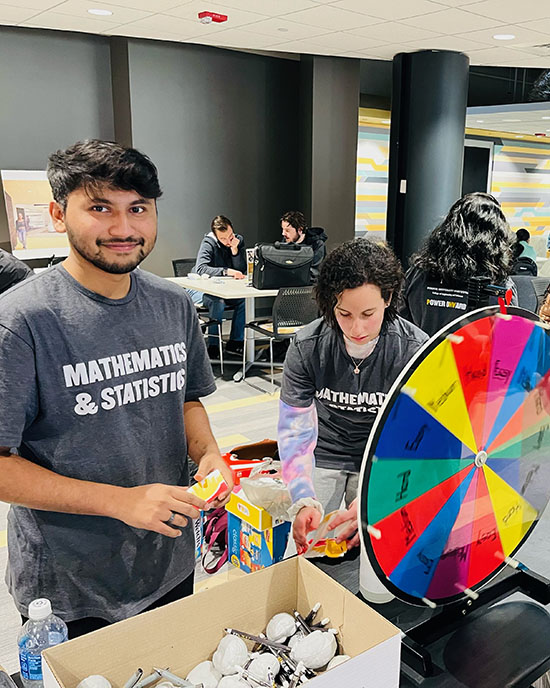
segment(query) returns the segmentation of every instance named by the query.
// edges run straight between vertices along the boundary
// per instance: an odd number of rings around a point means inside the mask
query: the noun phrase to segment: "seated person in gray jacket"
[[[246,258],[245,245],[243,236],[234,233],[231,221],[223,215],[218,215],[212,220],[211,231],[202,240],[193,271],[201,275],[207,274],[212,277],[227,276],[237,279],[244,279],[246,272]],[[242,355],[244,334],[245,316],[245,299],[224,299],[211,295],[193,291],[191,295],[194,302],[203,304],[209,311],[209,317],[217,322],[221,322],[225,308],[230,307],[234,309],[231,327],[230,338],[226,345],[226,353]],[[214,325],[209,327],[208,351],[210,358],[219,357],[219,349],[217,345],[217,329]]]

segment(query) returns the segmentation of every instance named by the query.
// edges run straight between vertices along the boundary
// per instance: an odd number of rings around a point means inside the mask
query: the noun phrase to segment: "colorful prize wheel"
[[[413,604],[445,604],[470,595],[499,571],[526,539],[550,499],[550,334],[534,314],[514,307],[502,315],[496,307],[479,309],[450,324],[433,337],[408,365],[394,385],[369,441],[363,470],[360,508],[363,542],[376,573],[393,594]]]

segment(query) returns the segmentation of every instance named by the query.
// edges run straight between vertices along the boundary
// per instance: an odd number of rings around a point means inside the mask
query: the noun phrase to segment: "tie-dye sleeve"
[[[315,498],[315,491],[313,486],[312,477],[314,466],[314,450],[317,444],[318,430],[317,414],[314,402],[305,408],[291,406],[280,400],[279,405],[278,438],[278,446],[282,467],[283,479],[289,490],[293,504],[300,499],[310,497]]]

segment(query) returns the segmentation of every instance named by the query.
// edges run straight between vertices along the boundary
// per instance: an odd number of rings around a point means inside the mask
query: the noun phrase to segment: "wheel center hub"
[[[488,455],[486,451],[482,450],[480,451],[479,451],[475,458],[474,464],[478,467],[482,467],[486,462],[488,458]]]

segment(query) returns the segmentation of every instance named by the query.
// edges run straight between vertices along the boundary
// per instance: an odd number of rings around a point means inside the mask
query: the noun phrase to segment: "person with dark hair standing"
[[[201,275],[206,274],[212,277],[231,277],[235,279],[244,279],[247,267],[246,262],[245,242],[243,236],[234,233],[232,223],[226,216],[218,215],[212,220],[210,233],[205,235],[201,243],[193,271]],[[190,295],[195,303],[202,303],[209,311],[209,317],[216,322],[221,322],[224,310],[229,306],[234,309],[231,327],[230,338],[225,347],[227,353],[241,356],[243,349],[245,318],[245,299],[222,299],[218,297],[193,290]],[[211,325],[209,329],[208,352],[211,358],[219,358],[219,349],[216,342],[217,332],[216,325]]]
[[[12,254],[4,250],[0,249],[0,294],[7,290],[19,282],[33,275],[33,271],[24,263],[17,258]]]
[[[428,337],[420,329],[398,316],[397,308],[403,277],[400,263],[389,247],[362,238],[345,243],[333,250],[322,263],[316,287],[316,297],[322,317],[301,329],[291,344],[285,361],[279,409],[278,442],[283,474],[293,502],[290,513],[294,516],[293,535],[299,552],[304,549],[307,533],[318,526],[322,513],[338,509],[343,499],[351,513],[350,546],[358,543],[358,535],[352,535],[357,526],[353,503],[357,492],[358,476],[366,444],[376,416],[391,386],[405,365]]]
[[[323,228],[319,227],[308,227],[305,217],[300,211],[288,211],[281,218],[281,223],[282,235],[285,243],[305,244],[312,247],[314,254],[310,272],[311,283],[315,282],[318,276],[320,264],[326,255],[326,248],[325,244],[328,238]]]
[[[232,488],[231,474],[222,460],[200,398],[216,390],[195,309],[186,291],[137,267],[154,247],[157,234],[157,200],[161,194],[155,165],[141,152],[108,141],[85,141],[50,155],[47,175],[54,195],[49,209],[56,231],[67,233],[71,251],[65,261],[16,286],[0,297],[0,500],[12,504],[8,517],[8,586],[23,617],[31,600],[45,596],[51,600],[54,612],[67,622],[71,638],[192,593],[195,559],[192,520],[206,504],[188,492],[188,455],[199,465],[197,480],[218,468]]]
[[[468,291],[468,280],[473,277],[484,276],[489,277],[492,284],[508,286],[514,294],[512,304],[517,304],[515,284],[508,278],[511,263],[510,230],[499,203],[491,194],[476,192],[465,195],[453,205],[443,222],[431,233],[421,250],[411,258],[411,266],[406,275],[404,293],[404,304],[400,310],[401,315],[431,335],[467,311]]]

